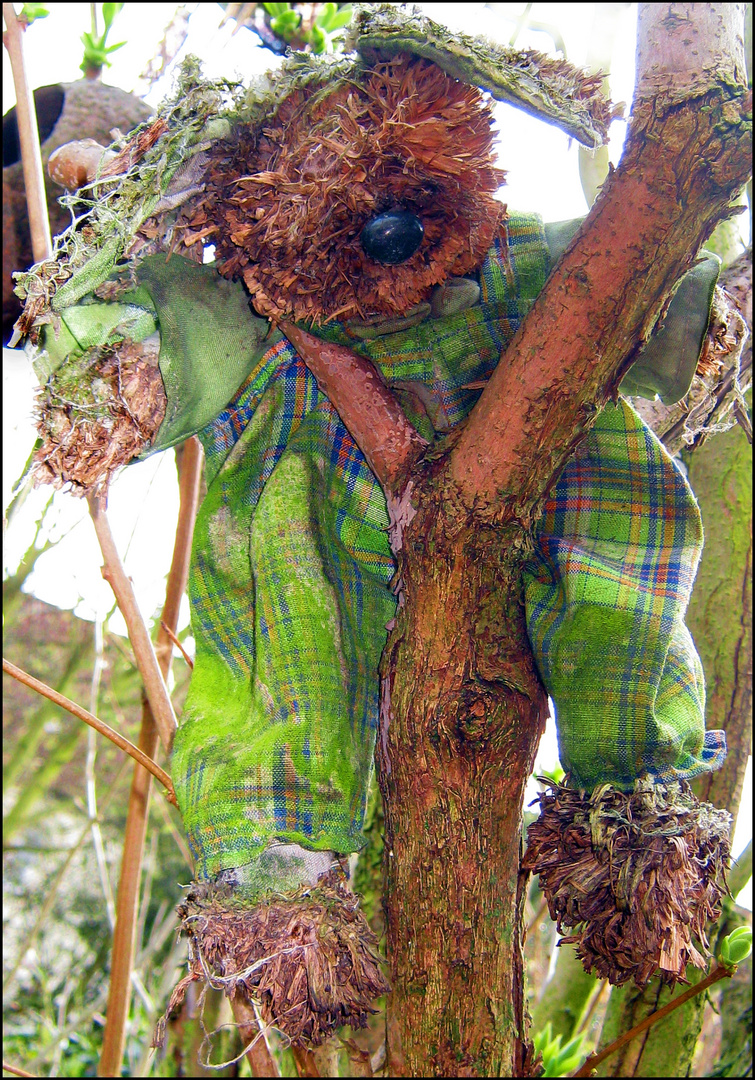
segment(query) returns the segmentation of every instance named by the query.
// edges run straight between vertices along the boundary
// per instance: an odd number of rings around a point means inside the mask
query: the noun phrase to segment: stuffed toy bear
[[[494,161],[491,103],[478,86],[559,124],[592,146],[601,141],[613,112],[587,76],[540,56],[481,48],[462,36],[446,51],[441,30],[428,22],[409,40],[394,9],[364,14],[355,57],[293,56],[268,83],[230,99],[187,66],[176,96],[95,178],[89,221],[71,234],[65,256],[21,278],[27,306],[18,328],[35,340],[42,391],[36,477],[86,491],[105,486],[115,467],[198,434],[205,449],[207,492],[195,528],[190,589],[196,667],[173,747],[172,774],[195,866],[196,883],[179,909],[192,944],[191,981],[208,966],[263,1002],[263,1015],[295,1040],[318,1044],[338,1023],[364,1024],[374,998],[387,989],[372,936],[346,883],[343,859],[360,848],[378,718],[378,664],[396,604],[385,495],[351,434],[280,326],[297,324],[370,360],[429,445],[466,418],[579,223],[544,224],[537,215],[511,212],[495,196],[504,178]],[[704,731],[704,676],[683,619],[703,541],[699,513],[686,480],[628,403],[607,405],[548,497],[525,576],[528,633],[541,676],[555,704],[567,793],[649,799],[655,785],[674,785],[722,762],[723,733]],[[677,400],[690,386],[705,333],[718,263],[706,258],[683,280],[664,322],[629,374],[626,391]],[[664,970],[677,979],[696,954],[687,932],[673,962],[629,955],[617,969],[606,941],[582,950],[585,961],[618,982]],[[712,882],[694,926],[698,933],[721,893]],[[728,826],[716,817],[703,841],[721,840]],[[211,244],[215,263],[201,263]]]

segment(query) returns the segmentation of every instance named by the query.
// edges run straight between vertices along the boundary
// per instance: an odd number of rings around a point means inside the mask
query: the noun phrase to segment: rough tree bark
[[[528,1059],[521,944],[522,880],[519,873],[522,798],[546,714],[546,696],[536,673],[525,630],[520,572],[541,502],[565,462],[617,385],[668,300],[669,291],[718,222],[726,217],[749,172],[751,95],[746,93],[741,32],[743,6],[734,4],[641,4],[637,88],[625,154],[500,364],[466,425],[415,465],[409,452],[405,474],[389,503],[394,521],[392,539],[399,562],[399,608],[382,663],[382,719],[377,753],[378,775],[386,811],[386,917],[393,992],[389,1001],[387,1050],[390,1075],[527,1075]]]

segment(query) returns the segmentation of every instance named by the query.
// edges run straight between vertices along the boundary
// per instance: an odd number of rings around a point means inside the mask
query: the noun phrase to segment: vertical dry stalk
[[[170,750],[177,723],[168,692],[145,624],[138,607],[132,585],[123,567],[110,529],[103,503],[96,495],[89,495],[87,499],[92,519],[103,556],[102,574],[113,590],[120,610],[124,618],[137,664],[160,738],[166,750]]]
[[[139,893],[151,782],[151,775],[139,766],[134,768],[126,822],[112,953],[111,974],[103,1045],[98,1072],[100,1076],[120,1076],[125,1043],[125,1029],[130,1000],[131,976],[135,946]],[[169,573],[161,626],[158,635],[156,651],[161,674],[166,679],[173,655],[170,634],[176,631],[181,600],[187,584],[193,530],[198,501],[202,461],[201,443],[193,436],[184,446],[180,462],[180,506],[172,561]],[[158,731],[149,702],[144,701],[138,747],[151,757],[155,757],[158,741]]]
[[[17,117],[33,255],[35,263],[51,257],[52,244],[48,217],[40,146],[33,94],[26,75],[23,53],[23,27],[16,16],[12,3],[3,3],[3,15],[6,27],[3,38],[11,64],[17,101]]]

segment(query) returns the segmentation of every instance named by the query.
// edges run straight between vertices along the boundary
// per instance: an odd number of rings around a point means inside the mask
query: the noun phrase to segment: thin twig
[[[596,1055],[590,1055],[579,1070],[573,1073],[573,1077],[589,1077],[591,1073],[600,1063],[657,1022],[665,1017],[695,996],[701,993],[722,979],[732,977],[736,968],[718,964],[711,973],[697,984],[692,986],[682,994],[651,1014]]]
[[[171,780],[167,773],[130,741],[88,711],[15,665],[3,658],[3,671],[20,682],[44,696],[100,732],[152,773],[166,788],[168,800],[177,806],[175,793]]]
[[[598,1005],[605,994],[606,989],[610,987],[608,980],[601,980],[592,993],[588,1006],[575,1034],[577,1035],[586,1031]]]
[[[546,913],[548,905],[546,897],[542,897],[541,901],[538,906],[531,920],[526,928],[525,937],[528,938],[543,917]]]
[[[14,1077],[35,1077],[37,1076],[36,1072],[28,1072],[24,1069],[20,1069],[13,1065],[9,1065],[8,1062],[2,1062],[2,1072],[12,1072]],[[3,4],[3,9],[5,5]]]
[[[98,818],[95,768],[97,747],[95,732],[90,728],[88,742],[85,774],[87,806],[91,824],[93,845],[111,930],[115,924],[115,906],[103,840]],[[102,672],[105,666],[104,650],[103,623],[99,616],[94,622],[95,658],[91,681],[89,707],[93,715],[97,714],[99,706],[99,696]]]
[[[165,631],[173,645],[180,651],[188,667],[193,671],[194,662],[177,636],[163,620],[160,621],[161,628]]]
[[[3,3],[3,15],[6,27],[2,38],[9,56],[15,88],[18,132],[20,145],[33,257],[37,263],[50,258],[52,249],[37,121],[33,95],[26,76],[23,52],[23,26],[17,17],[12,3]]]
[[[91,515],[104,560],[102,575],[112,588],[122,615],[125,621],[137,664],[160,738],[166,750],[170,750],[177,723],[165,682],[159,667],[154,649],[136,600],[133,588],[121,562],[109,525],[104,507],[97,496],[91,494],[88,498]]]
[[[120,1075],[125,1044],[126,1026],[130,1004],[136,938],[137,912],[151,787],[149,774],[135,767],[131,786],[124,838],[112,951],[111,971],[105,1029],[99,1067],[99,1075]],[[163,686],[169,672],[172,659],[171,637],[177,626],[181,600],[187,584],[192,538],[198,502],[202,459],[201,443],[193,436],[180,451],[180,502],[173,553],[155,654]],[[150,703],[146,701],[143,707],[139,744],[153,758],[158,750],[158,733]]]

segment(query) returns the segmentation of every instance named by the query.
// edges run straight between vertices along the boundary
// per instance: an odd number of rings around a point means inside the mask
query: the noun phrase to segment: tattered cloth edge
[[[706,923],[721,916],[721,898],[728,893],[726,874],[729,865],[731,814],[697,800],[687,782],[657,784],[645,779],[637,781],[632,792],[623,792],[605,783],[590,794],[539,777],[548,788],[539,795],[540,815],[529,827],[522,868],[537,874],[551,915],[560,933],[566,928],[575,932],[562,938],[559,945],[574,944],[585,970],[618,986],[632,979],[642,989],[655,974],[673,988],[677,981],[684,982],[687,963],[702,969],[706,962],[692,942],[693,937],[707,954]]]
[[[189,938],[189,972],[175,987],[165,1014],[158,1023],[152,1045],[163,1045],[167,1020],[181,1004],[189,984],[198,981],[224,990],[232,1001],[237,995],[256,1004],[265,1023],[276,1028],[296,1046],[319,1046],[342,1024],[357,1028],[366,1026],[368,1017],[376,1012],[372,1002],[391,989],[379,966],[384,962],[377,951],[377,939],[359,908],[359,898],[348,889],[342,872],[333,869],[320,877],[315,886],[303,886],[293,892],[252,901],[230,888],[211,882],[193,884],[178,909],[182,932]]]

